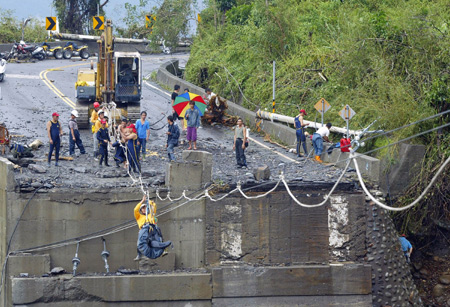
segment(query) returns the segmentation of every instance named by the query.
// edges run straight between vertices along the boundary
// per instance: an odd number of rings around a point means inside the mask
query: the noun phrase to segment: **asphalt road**
[[[90,66],[90,60],[84,62],[77,58],[70,60],[49,60],[33,63],[8,63],[5,81],[1,83],[0,122],[4,122],[12,134],[25,136],[14,139],[18,143],[27,144],[36,139],[41,139],[45,145],[35,153],[38,165],[46,166],[45,157],[48,150],[48,142],[45,127],[53,112],[57,112],[61,115],[60,120],[66,134],[63,138],[62,155],[68,155],[68,122],[75,99],[75,85],[78,68]],[[199,130],[198,149],[212,152],[214,157],[213,170],[213,179],[225,183],[232,183],[239,180],[251,184],[253,180],[252,170],[263,165],[268,165],[272,174],[272,179],[276,179],[282,170],[288,179],[319,182],[333,182],[338,176],[341,170],[318,164],[310,160],[298,160],[295,155],[264,141],[261,136],[251,135],[255,142],[250,142],[250,146],[246,152],[249,170],[236,168],[234,154],[232,149],[233,131],[228,127],[218,126],[208,127]],[[85,178],[100,178],[105,185],[115,186],[120,181],[123,186],[127,184],[126,172],[122,169],[110,168],[99,168],[90,155],[78,157],[73,161],[62,161],[58,169],[52,165],[44,174],[38,174],[26,169],[15,177],[26,187],[34,181],[43,182],[55,173],[60,173],[56,186],[82,187],[92,184]],[[144,83],[143,98],[141,102],[141,110],[147,110],[151,124],[163,119],[151,127],[155,129],[162,127],[166,122],[163,118],[171,113],[170,93],[155,83],[149,80]],[[147,147],[151,156],[143,163],[144,177],[149,184],[163,183],[164,171],[167,154],[165,150],[166,136],[166,129],[151,131],[150,141]],[[169,55],[143,55],[143,76],[148,76],[164,62],[174,57],[180,60],[180,65],[187,62],[189,54]],[[89,130],[81,130],[81,136],[88,153],[93,154],[92,135]],[[177,159],[181,156],[181,151],[187,147],[180,146],[176,150]],[[109,164],[113,164],[111,152]]]

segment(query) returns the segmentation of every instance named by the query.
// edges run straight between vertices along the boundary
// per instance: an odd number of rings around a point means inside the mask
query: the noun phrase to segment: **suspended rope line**
[[[407,124],[403,126],[392,129],[393,130],[386,131],[382,133],[374,135],[363,140],[360,140],[365,142],[371,140],[380,136],[387,135],[399,130],[415,125],[424,121],[425,121],[450,113],[450,110],[446,110],[448,111],[441,112],[437,114],[421,119],[411,123]]]
[[[268,195],[277,189],[280,183],[283,179],[281,178],[284,178],[284,175],[280,175],[280,179],[279,179],[274,187],[265,193],[257,195],[258,196],[248,196],[242,191],[240,181],[238,184],[237,189],[241,194],[244,198],[249,199],[256,199],[264,197]]]
[[[321,203],[312,205],[302,203],[294,196],[289,187],[284,177],[283,176],[282,181],[287,191],[290,196],[294,201],[294,202],[303,207],[310,208],[320,207],[320,206],[324,205],[337,187],[340,182],[345,174],[349,166],[351,161],[349,160],[346,165],[340,176],[330,191],[324,198],[324,199]]]
[[[366,155],[394,145],[398,144],[402,142],[407,141],[419,136],[438,130],[442,128],[450,126],[450,122],[446,124],[442,125],[416,134],[411,136],[392,143],[390,143],[381,147],[376,148],[362,153],[356,153],[356,158],[360,155]],[[351,159],[350,157],[345,159],[334,162],[336,164],[341,162],[345,162]],[[381,136],[385,134],[381,134],[377,136]]]
[[[444,163],[440,167],[430,182],[424,190],[419,197],[409,204],[405,206],[401,207],[393,207],[382,203],[375,198],[369,191],[366,186],[364,182],[356,159],[352,153],[351,157],[354,163],[357,175],[362,188],[367,196],[376,204],[382,208],[387,210],[394,211],[403,211],[408,209],[418,204],[420,200],[422,200],[429,190],[433,185],[439,176],[444,170],[446,166],[450,163],[450,157],[448,157]]]

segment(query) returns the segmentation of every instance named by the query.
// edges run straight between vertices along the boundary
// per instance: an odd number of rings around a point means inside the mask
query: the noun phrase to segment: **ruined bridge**
[[[8,241],[17,225],[17,229],[11,243],[1,299],[3,306],[292,306],[420,306],[421,302],[399,245],[396,232],[388,213],[367,200],[352,176],[346,176],[323,207],[311,208],[298,206],[282,185],[264,197],[252,198],[264,194],[275,186],[277,176],[274,171],[272,181],[247,180],[243,188],[247,197],[234,192],[218,202],[205,197],[190,202],[184,197],[175,201],[165,200],[167,192],[149,188],[150,197],[156,200],[160,214],[159,223],[165,238],[174,242],[174,249],[166,256],[154,261],[141,260],[135,263],[137,228],[132,219],[132,210],[141,197],[139,186],[130,187],[126,179],[99,177],[91,173],[83,174],[67,169],[69,174],[83,178],[93,175],[98,185],[95,189],[87,185],[74,186],[53,184],[33,186],[37,181],[23,185],[23,175],[7,160],[0,157],[0,259],[3,263],[7,256]],[[185,151],[180,162],[167,164],[165,183],[173,200],[184,194],[192,198],[203,195],[205,186],[216,180],[217,161],[210,153]],[[288,185],[296,198],[307,205],[320,203],[333,186],[334,180],[311,180],[304,174],[311,167],[304,163],[297,172],[304,178],[291,178]],[[372,183],[373,193],[382,199],[383,180],[381,162],[371,157],[360,157],[358,161],[363,173]],[[158,72],[158,80],[167,85],[180,84],[194,92],[203,90],[176,77],[177,62],[163,64]],[[265,131],[290,144],[295,133],[288,127],[267,121],[262,124]],[[230,112],[252,121],[253,113],[229,101]],[[411,169],[410,161],[418,161],[417,157],[401,160],[395,173],[408,177],[405,171]],[[216,201],[235,188],[232,184],[211,194]],[[105,263],[101,255],[104,250],[103,237],[109,254],[107,260],[110,272],[106,274]],[[73,277],[73,260],[79,240],[78,257],[81,261]],[[417,153],[417,148],[402,147],[405,156],[408,151]],[[33,178],[43,180],[48,174],[33,174]],[[51,270],[58,267],[65,271],[53,274]],[[323,179],[330,174],[321,167]],[[322,160],[337,158],[334,153]],[[68,178],[60,178],[60,183],[67,183]],[[401,185],[390,188],[400,191]],[[392,181],[404,183],[409,179]],[[22,219],[17,222],[26,206]],[[263,154],[255,150],[254,155]]]
[[[353,183],[341,183],[326,205],[318,208],[303,208],[294,203],[282,186],[266,196],[258,199],[247,199],[238,193],[230,195],[221,201],[215,202],[205,198],[189,202],[158,218],[166,239],[174,241],[174,248],[167,256],[154,261],[144,260],[134,262],[138,226],[105,236],[110,273],[106,274],[102,258],[103,244],[100,237],[80,243],[78,255],[81,261],[74,278],[71,273],[76,245],[72,243],[54,248],[11,254],[8,263],[3,298],[4,306],[105,306],[112,303],[118,306],[369,306],[398,302],[398,307],[412,303],[420,304],[406,263],[399,249],[397,236],[387,212],[371,205]],[[136,188],[119,188],[101,192],[54,188],[46,193],[36,193],[22,218],[11,246],[11,251],[17,251],[78,237],[130,221],[131,213],[140,191]],[[178,197],[185,188],[185,179],[179,175],[182,169],[189,179],[190,189],[186,195],[197,195],[212,174],[212,159],[210,153],[184,151],[182,162],[168,164],[165,183],[170,189],[172,198]],[[0,157],[0,195],[2,226],[2,260],[5,259],[6,244],[24,207],[34,193],[21,192],[15,183],[13,165],[8,161]],[[320,203],[331,188],[331,183],[299,182],[290,186],[294,195],[305,204]],[[253,186],[247,186],[246,193],[248,197],[259,195],[272,188],[274,183]],[[183,203],[185,199],[171,203],[158,200],[155,190],[150,190],[151,197],[157,199],[158,208],[163,211]],[[55,267],[63,267],[67,273],[53,275],[48,272]]]

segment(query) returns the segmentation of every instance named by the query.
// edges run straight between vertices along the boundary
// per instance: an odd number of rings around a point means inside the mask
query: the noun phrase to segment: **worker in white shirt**
[[[205,100],[209,103],[211,98],[214,96],[216,96],[216,94],[212,92],[210,88],[206,88],[205,93],[207,93],[203,96],[204,100]]]
[[[327,123],[326,126],[324,126],[320,128],[313,134],[312,141],[315,153],[315,160],[319,162],[320,163],[322,163],[320,156],[323,151],[323,140],[330,142],[330,141],[328,137],[330,133],[330,129],[333,125],[331,123]]]

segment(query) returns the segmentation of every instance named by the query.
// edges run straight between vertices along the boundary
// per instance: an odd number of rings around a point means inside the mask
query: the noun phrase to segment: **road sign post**
[[[145,22],[146,29],[150,27],[151,31],[153,28],[153,22],[156,21],[156,16],[152,15],[146,15]]]
[[[321,98],[314,106],[316,110],[320,113],[321,113],[322,117],[321,124],[322,122],[322,128],[324,124],[324,113],[328,111],[331,107],[331,105],[323,98]]]
[[[354,115],[356,115],[355,111],[348,105],[346,105],[339,113],[340,116],[346,121],[347,127],[347,138],[349,138],[350,137],[349,132],[349,122]]]
[[[104,30],[104,16],[93,16],[93,29],[96,30]]]
[[[56,29],[56,24],[57,20],[56,17],[46,17],[46,27],[45,27],[47,31],[55,31]]]

